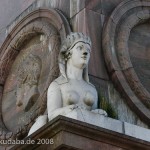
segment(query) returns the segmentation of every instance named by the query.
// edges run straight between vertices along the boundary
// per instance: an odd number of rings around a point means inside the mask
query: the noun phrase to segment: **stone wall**
[[[32,4],[35,0],[4,0],[6,1],[1,1],[0,4],[0,45],[2,44],[5,38],[7,33],[6,32],[7,26],[9,26],[18,16]]]
[[[80,122],[79,120],[76,120],[62,116],[58,116],[55,120],[51,121],[40,129],[34,134],[33,134],[29,137],[25,138],[25,142],[30,141],[31,138],[34,142],[38,142],[37,137],[40,139],[46,139],[48,144],[20,144],[14,146],[11,150],[17,150],[24,149],[33,150],[31,149],[42,150],[44,149],[49,150],[56,150],[54,149],[60,150],[64,149],[65,150],[100,150],[98,149],[105,150],[149,150],[150,143],[147,141],[140,140],[139,138],[133,138],[133,132],[132,135],[128,133],[122,134],[96,126],[91,125],[84,122]],[[127,124],[126,125],[126,126],[130,132],[134,127],[133,128]],[[137,129],[139,135],[144,132],[141,130]],[[135,135],[138,133],[134,131]]]
[[[43,8],[44,7],[48,9],[50,8],[55,9],[59,9],[64,15],[68,21],[73,32],[82,32],[90,36],[92,41],[92,51],[91,58],[89,66],[89,70],[90,80],[96,87],[99,92],[100,90],[100,97],[104,96],[107,101],[110,102],[115,111],[117,112],[119,120],[131,123],[148,128],[148,123],[144,123],[136,113],[131,109],[132,105],[127,103],[126,99],[123,93],[119,91],[117,86],[114,82],[111,75],[108,68],[109,68],[104,57],[104,50],[102,44],[102,37],[105,25],[108,19],[113,11],[123,0],[12,0],[1,1],[0,10],[0,44],[1,46],[6,37],[17,23],[25,16],[30,12],[39,8]],[[132,37],[134,36],[132,32],[130,39],[131,39],[130,48],[130,54],[134,55],[132,49],[134,42]],[[148,86],[146,82],[146,86]],[[6,10],[7,7],[7,12]]]

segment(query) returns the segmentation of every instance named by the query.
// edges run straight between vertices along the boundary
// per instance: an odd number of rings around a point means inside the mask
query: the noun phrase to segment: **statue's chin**
[[[87,64],[85,63],[83,63],[81,67],[81,69],[82,69],[86,68]]]
[[[72,65],[77,68],[82,69],[86,68],[87,64],[84,62],[81,63],[76,65]]]

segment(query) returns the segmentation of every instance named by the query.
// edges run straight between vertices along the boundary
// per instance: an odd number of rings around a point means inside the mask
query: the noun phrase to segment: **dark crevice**
[[[108,79],[102,78],[89,74],[89,76],[99,79],[106,81],[111,81]]]
[[[72,19],[77,15],[83,10],[85,9],[85,7],[80,10],[80,11],[73,15],[70,19]]]
[[[0,85],[1,86],[3,87],[5,85],[1,84]]]

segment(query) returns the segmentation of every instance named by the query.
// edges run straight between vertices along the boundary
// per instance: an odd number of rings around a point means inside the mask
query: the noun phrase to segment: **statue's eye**
[[[82,50],[82,46],[78,46],[77,49]]]
[[[91,50],[91,49],[87,48],[87,50],[90,54]]]

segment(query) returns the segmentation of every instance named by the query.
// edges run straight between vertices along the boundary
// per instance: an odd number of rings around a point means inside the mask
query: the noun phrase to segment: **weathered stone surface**
[[[101,127],[106,129],[127,135],[134,137],[138,139],[141,139],[145,141],[149,141],[150,143],[150,130],[148,129],[143,128],[136,125],[131,124],[110,118],[103,115],[94,113],[89,111],[79,109],[79,108],[72,110],[71,112],[65,115],[62,116],[64,116],[78,120],[84,122]]]
[[[82,9],[86,8],[90,10],[94,11],[101,14],[101,1],[99,0],[91,0],[93,1],[89,0],[71,0],[70,7],[70,18],[74,17],[76,15],[81,11],[82,11]]]
[[[3,72],[8,75],[4,76],[2,71],[2,77],[7,78],[4,82],[5,82],[5,86],[3,94],[2,105],[3,119],[0,120],[6,125],[8,130],[13,132],[14,137],[22,134],[26,135],[28,127],[32,125],[33,120],[41,113],[43,114],[46,108],[46,102],[47,88],[52,80],[54,80],[58,75],[58,52],[60,48],[60,38],[63,42],[64,37],[70,32],[70,28],[65,17],[61,13],[54,10],[48,9],[38,9],[33,11],[29,9],[25,11],[22,16],[19,16],[8,29],[8,35],[6,39],[1,48],[1,54],[0,52],[1,60],[1,68]],[[40,77],[37,85],[37,88],[32,91],[31,89],[25,92],[29,86],[27,88],[22,86],[20,88],[24,90],[17,90],[18,81],[22,81],[18,77],[18,72],[19,68],[23,68],[22,72],[27,72],[19,75],[23,76],[29,71],[28,64],[25,68],[20,66],[29,63],[24,60],[28,60],[30,53],[34,57],[32,58],[30,64],[32,64],[32,59],[36,61],[35,56],[38,56],[42,62],[42,66],[38,63],[33,63],[34,65],[39,64],[40,68]],[[23,109],[21,103],[16,104],[17,97],[20,95],[29,94],[31,91],[31,100],[29,103],[29,107],[27,106],[27,110]],[[38,98],[35,98],[36,101],[32,102],[32,97],[37,90],[40,95]],[[16,60],[11,50],[12,50],[18,53]],[[28,77],[28,75],[22,80],[23,85]],[[30,67],[31,73],[35,67]],[[34,84],[34,82],[30,82],[31,88]],[[7,133],[3,132],[3,139]],[[9,77],[7,70],[8,70],[7,65],[9,66]],[[36,70],[33,74],[35,75],[37,72]],[[24,18],[25,14],[27,16]],[[61,33],[58,32],[61,30]],[[21,126],[21,130],[19,129]],[[13,65],[13,67],[10,66]]]
[[[19,52],[11,47],[12,46],[9,46],[3,55],[2,57],[1,55],[0,66],[1,66],[0,71],[0,84],[3,84],[3,86],[7,77],[10,72],[10,71],[12,64]]]
[[[95,76],[89,75],[90,82],[97,88],[97,92],[99,92],[101,96],[105,96],[103,97],[108,98],[108,89],[109,81],[94,77]]]
[[[140,126],[146,128],[148,128],[148,125],[144,124],[138,117],[137,114],[135,114],[127,104],[127,101],[124,100],[123,94],[119,93],[116,89],[116,87],[114,87],[112,83],[109,83],[108,86],[108,93],[109,97],[108,99],[110,103],[116,112],[117,112],[118,116],[118,120],[125,122],[126,122]]]
[[[147,5],[150,6],[150,3],[141,3],[141,1],[135,1],[135,3],[132,1],[128,0],[121,3],[113,12],[105,25],[103,35],[103,47],[105,58],[106,63],[109,71],[110,73],[114,72],[111,76],[113,81],[116,85],[121,94],[125,97],[127,102],[130,107],[145,123],[149,124],[150,120],[149,121],[150,115],[149,117],[150,109],[149,111],[150,105],[150,94],[145,90],[137,76],[134,70],[134,66],[132,64],[131,59],[130,61],[129,45],[128,43],[130,39],[129,38],[130,33],[133,27],[145,22],[149,20],[150,16],[150,14]],[[140,17],[135,17],[138,13]],[[114,74],[116,74],[116,78],[113,78]],[[139,39],[143,37],[136,38]],[[134,11],[132,11],[133,9],[134,7]],[[143,44],[145,43],[144,41]]]
[[[149,34],[145,34],[148,33],[149,29],[149,25],[147,23],[148,27],[144,27],[145,25],[138,30],[135,29],[131,30],[131,33],[129,41],[129,51],[132,56],[130,57],[136,72],[142,83],[149,91],[149,78],[148,80],[149,74],[149,69],[148,65],[149,61],[149,49],[148,51],[149,43],[148,45]],[[106,97],[110,94],[109,96],[113,106],[115,107],[118,112],[119,118],[120,120],[125,121],[142,126],[148,128],[148,126],[144,124],[143,123],[135,113],[131,111],[131,109],[125,104],[129,102],[123,100],[122,96],[125,96],[125,93],[123,93],[122,84],[121,86],[118,82],[117,78],[112,75],[112,79],[114,79],[115,86],[116,87],[112,86],[109,87],[107,82],[106,80],[106,85],[102,81],[96,80],[99,78],[92,77],[96,79],[95,84],[99,84],[98,88],[100,84],[100,90],[103,90],[103,93],[106,93]],[[25,9],[35,0],[24,0],[26,1],[20,0],[6,0],[2,2],[1,1],[0,10],[0,18],[2,19],[0,23],[4,23],[2,27],[0,24],[0,38],[1,44],[5,38],[6,32],[5,27],[17,16]],[[107,17],[109,17],[111,13],[119,3],[123,1],[124,0],[89,0],[83,1],[85,0],[80,0],[80,4],[78,0],[78,1],[78,6],[77,11],[73,11],[77,14],[85,7],[91,10],[96,12],[101,13],[101,23],[100,27],[106,21]],[[70,9],[68,5],[72,0],[66,0],[66,2],[61,0],[51,0],[52,2],[54,7],[60,9],[69,19],[70,13]],[[47,5],[50,9],[50,0],[41,0],[41,1],[36,7],[40,7]],[[147,7],[149,3],[150,2],[146,1],[143,0],[139,2],[144,4],[145,3]],[[94,30],[94,32],[98,34],[94,29],[95,29],[95,24],[94,27],[90,28],[90,32]],[[121,12],[125,11],[127,7],[122,7]],[[130,25],[135,20],[130,20],[131,21],[128,21],[130,27]],[[128,96],[133,96],[128,89],[129,93],[127,97],[128,100]],[[143,15],[137,14],[139,18]],[[99,22],[95,19],[93,19],[94,21],[92,22]],[[81,23],[80,28],[85,25]],[[108,60],[108,65],[111,64],[107,58],[106,61]],[[94,63],[93,68],[98,65]],[[82,16],[79,20],[84,20]],[[118,94],[116,88],[120,90]],[[97,68],[97,73],[99,69],[98,66]],[[133,108],[131,103],[130,102],[131,108]],[[112,68],[112,65],[111,67],[107,66],[108,68]],[[1,30],[1,27],[5,28]],[[135,149],[135,146],[131,148]],[[62,33],[64,30],[61,29]],[[146,45],[147,48],[143,47]],[[102,40],[99,40],[99,44],[100,42]],[[107,146],[104,148],[107,149]],[[5,8],[7,8],[7,12],[6,10]],[[142,64],[139,62],[143,62]],[[121,78],[122,80],[122,76],[120,76]],[[127,88],[129,87],[124,86]],[[144,67],[147,66],[147,68]],[[122,81],[125,82],[125,80]],[[134,3],[133,6],[135,5]],[[20,8],[21,5],[21,10]],[[30,9],[31,11],[31,6]],[[47,70],[49,69],[48,67]],[[10,84],[12,83],[11,81]]]
[[[86,0],[85,3],[86,8],[101,14],[102,12],[102,7],[101,0]],[[110,2],[109,1],[109,3],[110,3]]]
[[[46,0],[50,5],[52,8],[56,8],[62,11],[65,16],[65,17],[70,18],[70,6],[73,0],[60,0],[62,1],[58,0]]]
[[[138,79],[137,75],[133,69],[134,68],[131,68],[123,71],[125,75],[128,80],[128,82],[132,90],[137,96],[140,100],[146,107],[145,109],[150,108],[150,94],[144,87],[139,80],[139,77]]]
[[[1,84],[0,87],[0,107],[2,107],[2,101],[3,89],[4,88]],[[2,112],[0,110],[0,120],[3,120],[2,119]],[[3,127],[3,123],[0,121],[0,127]]]
[[[2,27],[6,27],[9,24],[19,15],[21,15],[19,14],[23,12],[21,11],[23,11],[31,5],[35,0],[25,0],[27,1],[21,0],[4,0],[6,1],[1,1],[0,10],[0,16],[1,20],[0,25],[1,29]],[[6,10],[7,7],[7,12]]]
[[[112,0],[114,1],[106,0],[71,0],[70,7],[71,8],[70,11],[70,16],[71,18],[75,15],[79,13],[82,9],[86,8],[93,11],[98,13],[101,14],[105,15],[107,18],[119,3],[120,4],[123,0]]]
[[[149,33],[150,34],[149,30],[150,26],[149,23],[145,23],[137,26],[132,29],[129,40],[129,48],[130,56],[131,61],[133,64],[134,69],[141,82],[148,91],[150,92],[149,86],[150,84],[150,80],[149,78],[150,74],[149,69],[150,71],[150,60],[149,62],[150,56],[150,48],[149,43],[150,37]]]
[[[64,116],[78,120],[84,122],[97,126],[114,131],[119,133],[123,133],[122,122],[118,120],[112,119],[103,115],[104,114],[100,114],[85,110],[83,110],[79,108],[73,110],[67,114],[63,115]]]
[[[112,0],[114,1],[110,0],[101,0],[101,5],[102,9],[101,7],[102,11],[101,9],[102,14],[103,14],[108,17],[117,6],[118,5],[123,1],[125,0]]]
[[[5,39],[6,33],[6,29],[4,28],[0,30],[0,46],[1,46]]]
[[[0,26],[0,47],[1,45],[4,41],[5,35],[6,37],[6,31],[7,33],[6,29],[9,24],[19,15],[35,1],[36,0],[25,0],[27,1],[21,0],[4,0],[6,1],[1,1],[0,10],[0,19],[1,17]],[[7,12],[6,10],[7,8]]]
[[[22,53],[19,54],[13,65],[11,69],[11,74],[10,72],[9,76],[6,81],[4,93],[3,98],[3,108],[2,106],[3,114],[3,119],[8,128],[12,130],[12,126],[13,127],[15,123],[20,124],[24,120],[28,119],[25,117],[23,118],[18,120],[17,117],[17,112],[22,110],[20,110],[21,109],[19,105],[18,107],[17,100],[18,98],[23,100],[24,99],[19,96],[23,95],[22,96],[26,93],[26,94],[28,93],[29,95],[29,91],[20,91],[19,88],[19,84],[21,82],[19,78],[19,71],[18,69],[21,64],[22,66],[25,60],[23,59],[27,59],[29,54],[29,53],[33,53],[34,49],[37,51],[40,51],[40,48],[39,50],[35,48],[30,48],[28,49],[24,49],[24,51],[22,51]],[[24,84],[20,87],[23,90],[27,89],[24,87],[22,87],[26,84],[22,83]],[[37,56],[37,53],[34,53],[34,55],[36,54]],[[14,110],[17,109],[19,110],[18,111]],[[9,108],[9,111],[6,110]],[[40,72],[41,74],[41,70],[40,68]],[[31,86],[33,86],[32,84],[31,82]],[[10,103],[10,99],[12,99],[11,101]],[[34,45],[36,43],[35,41]],[[18,117],[21,118],[21,117],[22,116]],[[26,53],[23,52],[25,52],[26,50]],[[22,78],[21,75],[20,77]],[[17,120],[14,119],[16,118]],[[25,73],[24,74],[25,76]]]
[[[85,8],[85,1],[87,0],[71,0],[70,3],[70,18],[71,18],[78,14],[81,10]]]
[[[23,17],[25,13],[21,13],[24,11],[26,12],[26,14],[31,11],[40,8],[38,7],[52,8],[50,7],[60,9],[69,19],[70,15],[70,0],[64,0],[58,1],[50,0],[52,1],[46,0],[37,0],[39,1],[31,0],[25,0],[27,1],[21,0],[17,0],[9,1],[11,0],[7,0],[3,2],[2,3],[0,7],[0,16],[1,20],[0,25],[0,35],[1,33],[0,40],[0,47],[4,40],[6,35],[8,34],[9,30],[7,27],[12,28],[15,26],[15,22],[11,22],[14,21],[16,17],[17,18]],[[4,8],[7,8],[7,12],[5,11],[6,9]],[[13,27],[10,27],[10,23],[11,25]],[[5,14],[5,16],[3,15],[1,14]]]
[[[101,22],[101,18],[100,14],[98,14],[94,12],[87,9],[83,9],[80,13],[73,17],[71,20],[73,31],[78,32],[82,32],[90,36],[92,41],[92,47],[91,58],[89,66],[89,74],[90,74],[99,78],[101,78],[107,80],[108,80],[108,76],[106,70],[101,47],[101,35],[102,29]]]
[[[18,145],[14,146],[11,150],[30,149],[28,150],[37,149],[44,149],[51,150],[56,149],[60,150],[64,149],[67,150],[72,149],[76,149],[76,150],[80,149],[85,150],[83,149],[90,150],[100,150],[98,149],[105,150],[135,150],[149,150],[149,146],[150,146],[149,142],[133,138],[133,137],[125,135],[115,132],[102,128],[85,123],[72,119],[61,116],[59,116],[53,120],[39,130],[35,133],[25,139],[25,141],[29,139],[29,138],[33,140],[40,139],[46,139],[51,138],[55,144],[39,145],[34,144],[30,145]]]
[[[131,136],[135,137],[135,138],[144,140],[149,141],[150,141],[150,130],[149,129],[145,129],[138,126],[137,126],[124,122],[124,126],[125,134]]]
[[[42,98],[46,97],[46,94],[44,94],[45,89],[46,91],[46,86],[48,86],[48,82],[50,82],[51,78],[55,78],[50,76],[50,74],[54,75],[54,70],[51,69],[56,69],[56,76],[58,75],[58,71],[56,66],[54,65],[58,64],[52,61],[51,65],[49,60],[53,60],[49,57],[52,55],[50,54],[55,53],[57,56],[58,54],[57,50],[59,49],[59,42],[58,38],[55,38],[55,35],[51,36],[51,37],[48,42],[52,43],[50,46],[51,46],[51,52],[50,52],[48,47],[48,43],[45,43],[45,45],[41,45],[43,44],[41,43],[45,41],[40,41],[40,36],[37,41],[36,39],[32,38],[32,41],[28,42],[29,45],[31,45],[29,48],[25,48],[20,52],[18,56],[14,62],[9,75],[6,81],[3,98],[2,110],[3,114],[3,120],[6,125],[10,130],[15,131],[21,124],[21,126],[26,123],[27,123],[29,119],[35,112],[34,112],[38,104],[38,98],[39,100],[42,95]],[[33,57],[34,56],[38,56],[41,63],[39,70],[40,75],[37,84],[33,82],[31,76],[29,79],[29,83],[27,77],[23,82],[21,81],[22,77],[26,75],[28,72],[27,76],[28,78],[30,73],[32,73],[33,69],[33,66],[32,68],[28,68],[28,66],[25,66],[25,62],[29,57],[31,53]],[[28,104],[24,104],[29,100],[26,100],[27,96],[24,97],[23,95],[26,94],[30,95],[30,91],[31,92],[31,96],[38,92],[39,93],[34,102],[30,105],[30,101]],[[24,70],[21,70],[25,73],[19,73],[20,68],[19,70],[20,65],[24,65]],[[30,86],[25,85],[26,80]],[[33,73],[34,77],[37,73],[37,71]],[[43,99],[40,103],[41,107],[42,105],[42,101],[44,101]],[[34,91],[31,91],[32,86],[34,89]],[[23,105],[19,103],[22,101]],[[54,48],[53,45],[54,42],[55,44]],[[53,54],[53,58],[56,56]],[[32,62],[35,59],[31,59]],[[57,63],[57,59],[54,59],[56,61]],[[35,62],[30,63],[30,65]],[[34,78],[34,82],[35,80],[37,78]],[[20,83],[23,83],[21,85],[20,87]],[[28,71],[31,69],[32,71]],[[29,104],[29,108],[27,105]],[[26,105],[27,107],[23,107]],[[33,46],[34,43],[35,46]],[[28,47],[27,44],[26,47]],[[36,90],[35,88],[36,85]],[[15,126],[13,125],[16,124]]]

